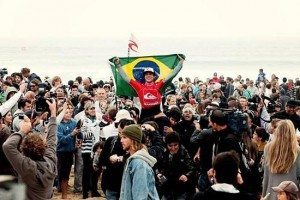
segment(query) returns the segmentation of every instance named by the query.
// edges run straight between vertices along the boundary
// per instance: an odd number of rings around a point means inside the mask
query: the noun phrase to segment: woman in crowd
[[[262,195],[264,196],[268,193],[270,193],[270,200],[275,200],[276,196],[275,192],[271,190],[271,187],[277,186],[280,183],[285,180],[291,180],[296,184],[298,183],[297,179],[300,174],[300,149],[298,144],[294,124],[289,120],[281,120],[278,124],[277,128],[275,129],[274,136],[271,142],[266,145],[264,152],[265,164],[264,169],[263,188]]]
[[[280,200],[298,200],[299,198],[298,192],[298,188],[294,182],[290,181],[283,181],[276,187],[272,187],[272,190],[277,193],[277,199]]]
[[[72,112],[69,108],[65,112],[65,113],[61,122],[59,123],[57,131],[57,136],[58,140],[57,147],[58,169],[58,179],[62,194],[62,199],[67,199],[68,182],[72,164],[73,164],[73,156],[75,148],[76,137],[80,132],[78,128],[76,128],[76,123],[74,119],[72,119]]]
[[[2,124],[6,125],[9,129],[11,132],[12,122],[12,114],[10,111],[6,113],[2,118]]]
[[[93,145],[100,140],[100,128],[99,124],[100,122],[98,118],[96,117],[95,104],[91,102],[89,102],[85,104],[84,109],[85,114],[81,119],[83,123],[82,122],[81,132],[83,137],[82,146],[83,171],[82,181],[82,185],[83,199],[84,199],[88,198],[89,194],[88,196],[89,191],[92,191],[92,197],[99,197],[100,195],[96,189],[91,186],[98,183],[92,183],[92,179],[93,173],[92,157],[91,156]]]

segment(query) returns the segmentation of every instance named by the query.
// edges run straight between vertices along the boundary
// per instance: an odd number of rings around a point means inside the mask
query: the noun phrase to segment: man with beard
[[[144,147],[142,143],[142,131],[139,125],[134,124],[125,127],[122,132],[121,139],[121,143],[124,150],[128,152],[130,156],[127,160],[125,166],[122,179],[120,199],[130,199],[134,200],[147,199],[159,199],[159,197],[155,185],[155,180],[154,173],[152,168],[156,162],[156,159],[150,155]]]

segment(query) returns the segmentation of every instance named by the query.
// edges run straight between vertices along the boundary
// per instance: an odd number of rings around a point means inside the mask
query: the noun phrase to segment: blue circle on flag
[[[155,74],[155,81],[159,76],[160,72],[160,68],[159,67],[155,62],[147,60],[144,60],[139,62],[134,66],[133,71],[133,75],[135,79],[136,80],[143,83],[145,82],[144,75],[143,73],[145,68],[149,67],[153,69]]]

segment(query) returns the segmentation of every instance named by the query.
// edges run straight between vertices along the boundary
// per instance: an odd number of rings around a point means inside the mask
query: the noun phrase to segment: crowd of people
[[[60,194],[62,199],[68,199],[69,178],[73,166],[75,179],[72,191],[85,199],[91,197],[100,197],[100,187],[108,200],[123,199],[161,199],[165,200],[184,199],[206,200],[211,199],[271,199],[299,199],[300,159],[299,135],[300,127],[300,79],[279,78],[274,74],[268,80],[262,68],[259,72],[257,79],[253,80],[239,76],[235,78],[220,76],[216,73],[206,80],[182,78],[175,79],[161,92],[162,85],[167,84],[168,80],[155,82],[157,74],[150,68],[144,69],[145,83],[139,83],[128,79],[120,69],[121,76],[136,90],[138,97],[116,96],[114,83],[112,78],[95,82],[88,77],[83,78],[79,76],[64,85],[65,80],[58,76],[42,79],[28,68],[24,68],[19,72],[15,72],[9,75],[1,75],[0,111],[1,115],[0,128],[0,175],[9,175],[17,177],[26,185],[26,199],[52,199],[54,187]],[[182,68],[183,59],[176,68],[177,72]],[[118,66],[118,58],[114,62]]]

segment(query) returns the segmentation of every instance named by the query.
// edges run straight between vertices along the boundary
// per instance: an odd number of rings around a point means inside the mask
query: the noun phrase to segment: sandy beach
[[[77,200],[82,199],[82,193],[75,193],[73,192],[74,176],[73,170],[72,170],[70,175],[69,184],[68,195],[68,199]],[[98,185],[99,191],[98,189],[99,193],[103,196],[102,197],[88,198],[89,199],[105,200],[106,198],[103,197],[104,195],[103,191],[99,188],[101,188],[100,185],[100,181]],[[54,200],[58,200],[61,199],[61,193],[58,193],[56,189],[54,192],[54,196],[53,198]]]

